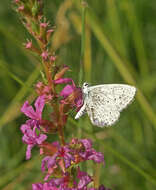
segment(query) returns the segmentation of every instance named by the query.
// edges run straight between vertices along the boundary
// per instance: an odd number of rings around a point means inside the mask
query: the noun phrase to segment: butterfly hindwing
[[[113,125],[118,119],[120,115],[120,112],[116,111],[118,110],[113,110],[109,108],[105,109],[104,105],[100,105],[95,107],[96,106],[90,107],[86,106],[86,109],[92,123],[92,124],[100,127],[109,126]]]

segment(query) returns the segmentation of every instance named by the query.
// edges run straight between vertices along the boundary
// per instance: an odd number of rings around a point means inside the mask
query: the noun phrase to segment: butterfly
[[[78,112],[75,117],[75,119],[76,119],[80,118],[83,114],[87,112],[92,124],[97,126],[99,127],[110,126],[114,124],[118,121],[120,114],[120,112],[128,106],[133,100],[136,93],[136,88],[133,86],[122,84],[107,84],[101,85],[89,86],[89,84],[85,82],[82,87],[83,99],[83,105]]]

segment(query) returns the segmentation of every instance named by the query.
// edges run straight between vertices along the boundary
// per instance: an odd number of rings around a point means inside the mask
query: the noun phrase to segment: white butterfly
[[[91,86],[89,87],[88,83],[84,83],[82,88],[83,96],[83,105],[76,115],[75,118],[76,119],[80,118],[85,112],[87,112],[93,125],[95,125],[99,127],[110,126],[114,124],[119,118],[120,114],[121,111],[127,107],[132,101],[133,100],[136,93],[136,88],[132,86],[128,85],[118,84],[110,84]]]

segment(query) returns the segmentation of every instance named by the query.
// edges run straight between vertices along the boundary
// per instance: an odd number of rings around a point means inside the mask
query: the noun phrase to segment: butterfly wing
[[[113,125],[118,119],[122,110],[127,107],[127,105],[131,103],[134,97],[136,92],[136,88],[128,85],[114,84],[107,84],[105,85],[101,85],[93,86],[88,88],[88,96],[85,100],[86,104],[86,110],[90,118],[93,125],[96,125],[100,127]]]

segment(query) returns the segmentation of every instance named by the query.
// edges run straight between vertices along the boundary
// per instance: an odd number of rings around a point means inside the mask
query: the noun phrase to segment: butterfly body
[[[119,118],[120,114],[120,112],[124,109],[131,103],[134,98],[136,92],[136,88],[132,86],[128,85],[118,84],[108,84],[92,86],[89,87],[87,83],[84,83],[82,88],[83,96],[83,101],[84,101],[83,105],[77,114],[76,113],[75,119],[77,119],[82,116],[85,112],[87,112],[93,125],[95,125],[99,127],[110,126],[114,124]]]

